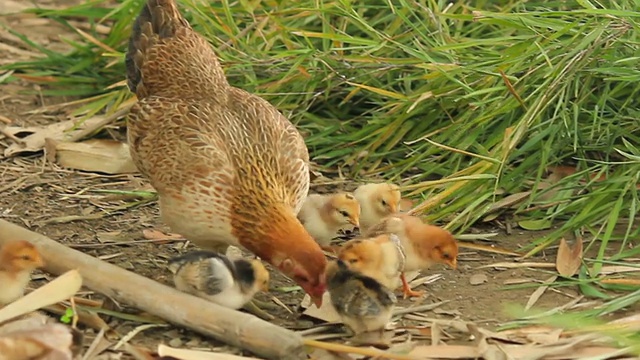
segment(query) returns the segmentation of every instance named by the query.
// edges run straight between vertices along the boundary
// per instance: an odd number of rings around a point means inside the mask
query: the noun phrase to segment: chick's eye
[[[28,255],[25,255],[21,256],[22,261],[23,260],[27,260],[27,261],[29,260],[33,260],[30,258],[32,257]]]
[[[442,255],[444,259],[450,259],[450,255],[447,253],[445,253]]]
[[[342,210],[338,212],[340,213],[340,214],[345,217],[349,217],[349,213],[346,211]]]
[[[388,205],[386,201],[384,200],[382,200],[381,203],[383,206],[387,206]]]
[[[347,261],[351,264],[355,264],[359,261],[356,259],[350,259]]]

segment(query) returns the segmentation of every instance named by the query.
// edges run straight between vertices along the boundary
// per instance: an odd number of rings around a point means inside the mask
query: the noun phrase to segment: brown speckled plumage
[[[158,192],[162,218],[172,229],[202,247],[219,250],[221,245],[240,245],[283,270],[309,291],[323,293],[326,261],[320,249],[296,218],[309,188],[308,152],[302,137],[294,126],[274,107],[262,98],[229,85],[217,58],[209,43],[191,28],[178,11],[174,0],[148,0],[135,23],[126,58],[128,86],[138,96],[138,102],[132,109],[128,121],[128,138],[134,162]]]

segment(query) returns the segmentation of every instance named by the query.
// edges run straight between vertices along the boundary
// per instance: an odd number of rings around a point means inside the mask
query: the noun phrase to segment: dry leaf
[[[488,278],[486,274],[482,273],[478,273],[473,275],[469,278],[469,283],[472,285],[478,285],[488,282]]]
[[[85,171],[109,174],[117,174],[136,173],[138,171],[130,155],[128,144],[112,140],[102,139],[91,139],[83,142],[57,142],[55,149],[55,155],[57,163],[63,167]]]
[[[545,284],[541,286],[534,291],[530,297],[525,307],[525,311],[530,309],[539,299],[544,293],[548,287],[548,285],[552,283],[557,279],[557,275],[553,275],[553,276],[547,279],[544,283]]]
[[[158,241],[181,240],[185,239],[182,235],[176,234],[166,234],[160,231],[151,229],[144,229],[142,232],[145,239],[149,240]]]
[[[623,266],[619,265],[621,266],[603,266],[600,271],[601,276],[602,275],[609,275],[619,273],[633,272],[637,272],[640,271],[640,267],[628,266]]]
[[[563,332],[563,329],[555,329],[549,332],[541,333],[534,333],[527,335],[527,339],[534,343],[545,345],[550,345],[554,344],[558,342]]]
[[[9,322],[0,327],[0,360],[18,360],[22,359],[57,360],[71,360],[73,355],[71,348],[73,344],[73,335],[68,327],[64,325],[47,323],[47,317],[36,315]]]
[[[458,246],[461,248],[464,248],[483,251],[493,253],[505,255],[522,256],[522,254],[509,250],[505,249],[492,245],[473,244],[473,243],[458,242]]]
[[[4,150],[4,156],[8,157],[27,152],[37,152],[43,150],[45,146],[45,139],[50,139],[53,141],[64,141],[66,137],[72,133],[94,125],[103,119],[100,117],[95,117],[86,120],[76,127],[77,120],[69,120],[60,122],[56,122],[43,127],[28,127],[8,126],[4,129],[9,133],[22,139],[23,144],[12,144]],[[26,136],[21,136],[24,134],[29,134]]]
[[[570,277],[576,274],[580,267],[582,262],[582,252],[583,248],[582,243],[582,239],[578,238],[572,250],[568,245],[565,239],[561,238],[556,261],[556,268],[559,274],[565,277]]]
[[[336,312],[334,308],[331,303],[330,296],[328,292],[323,293],[322,305],[319,309],[316,305],[312,303],[310,298],[308,294],[306,294],[301,303],[301,306],[307,309],[302,313],[305,315],[321,320],[331,323],[341,322],[341,318]]]
[[[73,297],[82,285],[82,278],[77,270],[70,270],[52,281],[28,294],[12,303],[8,304],[4,308],[0,309],[0,323],[24,314],[28,313]]]
[[[511,208],[520,203],[526,200],[530,195],[532,191],[526,191],[524,192],[516,193],[509,195],[498,201],[492,204],[492,205],[486,212],[486,214],[492,213],[492,212],[506,208]]]
[[[167,345],[160,344],[158,347],[158,354],[161,356],[170,356],[182,360],[260,360],[253,357],[247,357],[228,354],[220,353],[207,352],[184,349],[179,349],[166,346]]]
[[[488,268],[492,267],[497,269],[502,268],[508,269],[511,268],[521,268],[525,267],[540,268],[554,268],[555,264],[550,263],[534,262],[524,262],[520,263],[510,262],[501,262],[497,263],[480,266],[476,269]]]

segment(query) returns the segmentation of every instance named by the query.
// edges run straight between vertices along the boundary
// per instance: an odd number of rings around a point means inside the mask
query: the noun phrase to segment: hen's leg
[[[417,297],[421,296],[425,293],[421,291],[416,291],[412,290],[406,279],[404,272],[400,275],[402,283],[403,293],[405,299],[408,297]]]

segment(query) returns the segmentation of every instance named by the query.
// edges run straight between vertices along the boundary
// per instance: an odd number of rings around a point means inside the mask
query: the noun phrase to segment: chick
[[[373,238],[363,239],[354,239],[347,242],[339,249],[337,256],[350,270],[358,272],[375,279],[383,285],[391,289],[397,289],[401,284],[400,276],[405,266],[406,259],[402,249],[396,244],[389,240],[389,235],[384,234]]]
[[[421,296],[422,292],[413,291],[406,280],[405,272],[427,269],[433,264],[445,264],[456,270],[457,266],[458,245],[452,234],[446,230],[436,226],[425,224],[418,217],[402,214],[398,214],[386,218],[365,232],[363,237],[374,237],[387,234],[389,240],[396,243],[405,255],[405,264],[401,276],[404,296]]]
[[[329,261],[326,274],[327,286],[332,304],[342,321],[346,325],[357,335],[369,332],[379,331],[382,333],[386,324],[390,321],[393,309],[397,299],[393,292],[371,277],[352,271],[340,260]]]
[[[249,302],[258,291],[268,291],[269,273],[261,262],[256,259],[252,260],[238,259],[231,261],[225,256],[211,251],[194,251],[169,260],[169,269],[174,275],[174,282],[177,289],[184,292],[198,296],[225,307],[233,309],[239,309]]]
[[[360,232],[366,230],[380,221],[385,217],[394,214],[398,212],[400,206],[401,194],[398,185],[387,183],[370,183],[359,186],[354,192],[354,196],[359,202],[361,207],[360,224]]]
[[[309,233],[323,249],[327,249],[332,239],[338,235],[338,231],[348,228],[349,226],[358,227],[360,215],[360,205],[353,195],[346,193],[338,193],[330,195],[311,194],[307,197],[297,217]]]
[[[16,300],[24,295],[24,291],[30,280],[30,276],[33,270],[44,266],[44,261],[35,246],[29,242],[22,240],[8,243],[0,249],[0,308]]]

